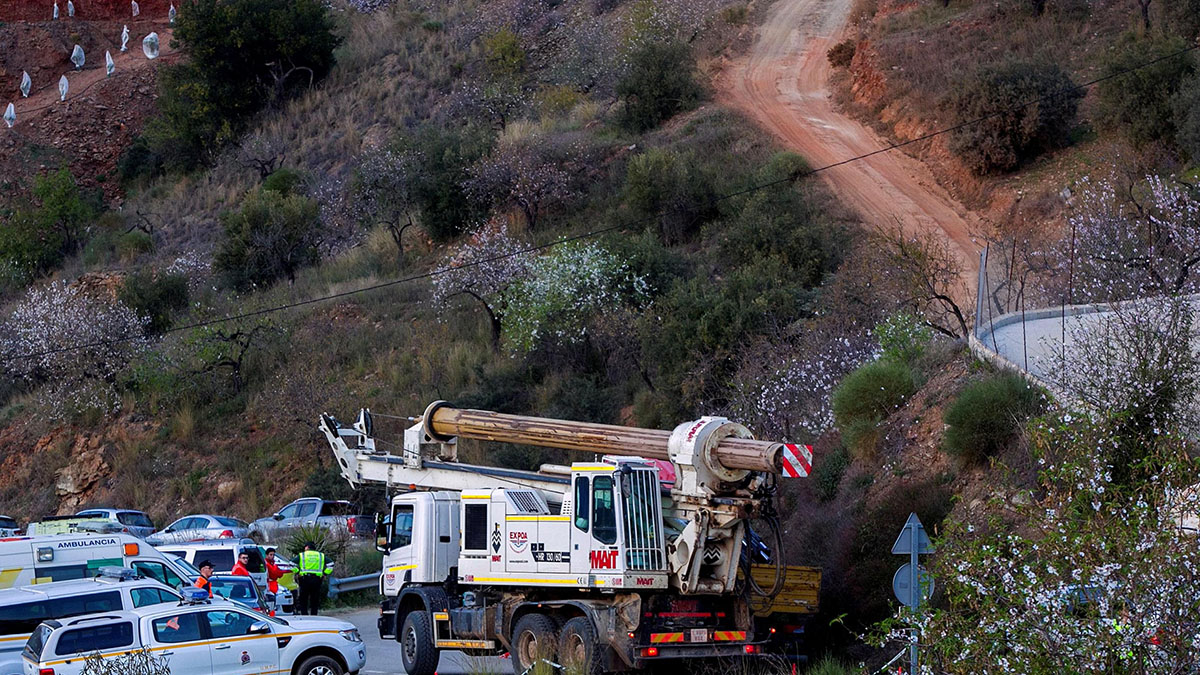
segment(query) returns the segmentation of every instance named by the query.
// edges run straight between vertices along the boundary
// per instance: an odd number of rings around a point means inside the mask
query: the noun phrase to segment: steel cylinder
[[[559,420],[449,407],[441,401],[430,406],[423,417],[423,425],[430,436],[444,438],[457,437],[554,448],[591,453],[670,460],[668,449],[669,431]],[[779,473],[782,443],[729,437],[721,440],[712,455],[726,468]]]

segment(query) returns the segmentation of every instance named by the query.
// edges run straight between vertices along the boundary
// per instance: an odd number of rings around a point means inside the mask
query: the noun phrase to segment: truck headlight
[[[341,630],[338,634],[345,639],[351,642],[360,643],[362,639],[358,629],[354,628],[354,629]]]

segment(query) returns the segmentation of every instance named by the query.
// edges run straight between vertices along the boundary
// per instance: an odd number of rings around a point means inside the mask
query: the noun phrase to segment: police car
[[[220,675],[261,673],[289,673],[295,675],[341,675],[357,673],[365,666],[365,648],[357,628],[344,621],[323,617],[297,617],[286,620],[264,616],[238,604],[220,599],[207,600],[207,592],[190,588],[178,604],[152,606],[126,611],[107,612],[41,623],[31,635],[22,652],[25,675],[77,675],[83,671],[88,657],[118,658],[131,652],[145,650],[166,662],[172,675]]]

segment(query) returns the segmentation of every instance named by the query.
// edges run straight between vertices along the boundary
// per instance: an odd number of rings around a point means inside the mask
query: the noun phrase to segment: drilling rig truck
[[[761,653],[775,631],[758,618],[785,605],[815,605],[814,569],[784,567],[781,558],[782,538],[773,504],[777,478],[807,477],[812,459],[810,447],[755,440],[745,427],[721,417],[706,417],[679,425],[671,432],[457,409],[436,401],[405,431],[402,455],[377,451],[371,413],[365,409],[348,429],[326,414],[318,423],[333,449],[342,474],[352,485],[381,484],[395,494],[377,533],[377,547],[385,553],[380,579],[380,635],[399,642],[402,666],[409,675],[434,675],[441,649],[484,655],[510,652],[516,675],[523,675],[541,663],[583,675],[638,669],[678,659],[734,657]],[[594,460],[527,471],[458,462],[457,441],[460,437],[592,453]]]

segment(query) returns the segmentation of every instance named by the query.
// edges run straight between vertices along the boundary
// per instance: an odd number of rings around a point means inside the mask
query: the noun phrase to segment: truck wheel
[[[540,665],[542,661],[554,661],[558,640],[556,623],[548,616],[534,613],[525,615],[517,621],[511,637],[511,655],[514,671],[518,675],[524,675],[528,670],[530,675],[540,675],[544,672],[548,674],[554,671],[552,666],[544,665],[544,671]]]
[[[297,675],[342,675],[346,672],[338,662],[330,657],[322,656],[314,656],[304,661],[300,667],[295,671]]]
[[[576,617],[567,621],[561,632],[558,651],[559,661],[565,672],[575,675],[600,675],[605,672],[607,647],[599,642],[596,629],[589,617]]]
[[[430,617],[425,611],[417,610],[409,613],[406,617],[398,638],[400,643],[403,668],[408,675],[434,675],[439,661],[439,655],[433,644]]]

